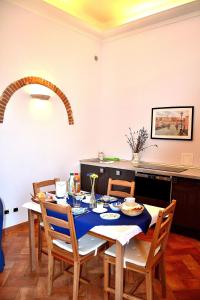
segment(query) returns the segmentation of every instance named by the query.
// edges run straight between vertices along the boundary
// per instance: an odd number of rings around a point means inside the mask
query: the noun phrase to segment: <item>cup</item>
[[[90,201],[91,195],[85,195],[85,202],[89,203]]]
[[[73,199],[73,207],[76,207],[77,208],[81,206],[81,202],[82,198],[81,196],[74,196]]]
[[[97,209],[102,210],[104,207],[104,203],[102,202],[97,202]]]
[[[135,198],[133,197],[127,197],[124,199],[127,205],[130,206],[134,205],[135,203]]]
[[[67,203],[66,198],[58,198],[56,197],[57,204],[63,205],[67,205]]]

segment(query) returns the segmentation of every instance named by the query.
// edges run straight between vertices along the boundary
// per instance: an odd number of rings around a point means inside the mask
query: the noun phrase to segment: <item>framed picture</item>
[[[152,108],[151,131],[151,139],[162,139],[185,140],[192,140],[193,128],[193,122],[194,106],[182,106],[178,107],[168,107]]]

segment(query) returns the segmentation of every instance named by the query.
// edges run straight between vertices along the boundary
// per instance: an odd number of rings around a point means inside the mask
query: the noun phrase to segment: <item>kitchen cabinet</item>
[[[95,188],[95,192],[103,195],[107,194],[107,190],[108,180],[109,178],[123,180],[132,181],[134,180],[135,172],[130,170],[120,169],[116,168],[104,167],[95,166],[91,165],[81,164],[81,189],[86,191],[90,191],[91,190],[91,186],[90,179],[87,175],[91,173],[94,173],[98,174],[98,178],[96,181]],[[122,187],[121,190],[126,191],[126,187]]]
[[[178,177],[172,177],[172,199],[176,199],[177,201],[175,213],[173,223],[173,227],[175,231],[189,235],[200,239],[200,180]]]
[[[87,164],[81,164],[81,189],[91,192],[91,186],[89,177],[85,175],[89,173],[97,173],[99,176],[96,182],[96,193],[103,194],[107,193],[108,178],[118,179],[131,181],[135,180],[136,183],[135,196],[137,200],[147,204],[163,207],[167,207],[172,199],[176,199],[177,203],[172,228],[173,231],[194,237],[200,240],[200,178],[196,179],[176,176],[164,175],[160,175],[158,170],[157,174],[150,174],[133,170],[123,169],[107,166],[99,166]]]

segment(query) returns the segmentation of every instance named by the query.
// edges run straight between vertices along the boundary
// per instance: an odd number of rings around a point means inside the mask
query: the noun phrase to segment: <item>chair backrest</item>
[[[175,209],[176,204],[176,200],[172,200],[171,204],[166,208],[164,210],[160,210],[156,224],[154,231],[150,249],[148,257],[146,266],[147,268],[152,266],[164,253],[166,246],[171,226]]]
[[[43,188],[46,189],[45,191],[53,193],[55,193],[56,187],[55,188],[56,182],[60,180],[59,178],[55,178],[53,179],[47,180],[39,182],[37,182],[33,183],[33,187],[34,195],[35,197],[37,193],[41,192]],[[52,189],[53,190],[47,190],[48,187]]]
[[[134,181],[128,182],[130,181],[120,180],[115,180],[111,178],[109,178],[108,183],[107,191],[107,195],[120,197],[122,198],[129,197],[133,197],[134,195],[135,187],[135,183]],[[121,190],[117,190],[116,186],[117,187],[120,187],[129,188],[130,192],[126,192]],[[113,187],[113,186],[115,186],[114,190]]]
[[[74,224],[74,220],[72,215],[72,211],[70,205],[64,206],[58,204],[54,204],[49,202],[45,202],[45,199],[41,200],[40,199],[40,203],[44,225],[45,232],[47,243],[48,251],[52,251],[55,247],[53,243],[53,239],[58,239],[63,241],[69,244],[71,244],[72,248],[72,255],[74,260],[77,261],[79,257],[78,249],[78,245]],[[56,216],[57,213],[66,216],[65,220],[61,219],[59,215]],[[64,229],[67,233],[61,233],[57,227]],[[51,214],[54,213],[53,216],[48,215],[47,210],[51,211]]]

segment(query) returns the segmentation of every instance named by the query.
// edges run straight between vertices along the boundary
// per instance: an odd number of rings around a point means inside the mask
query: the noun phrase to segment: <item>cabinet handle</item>
[[[116,170],[116,175],[119,176],[121,175],[121,172],[118,170]]]
[[[104,168],[100,168],[100,173],[103,174],[104,172]]]

